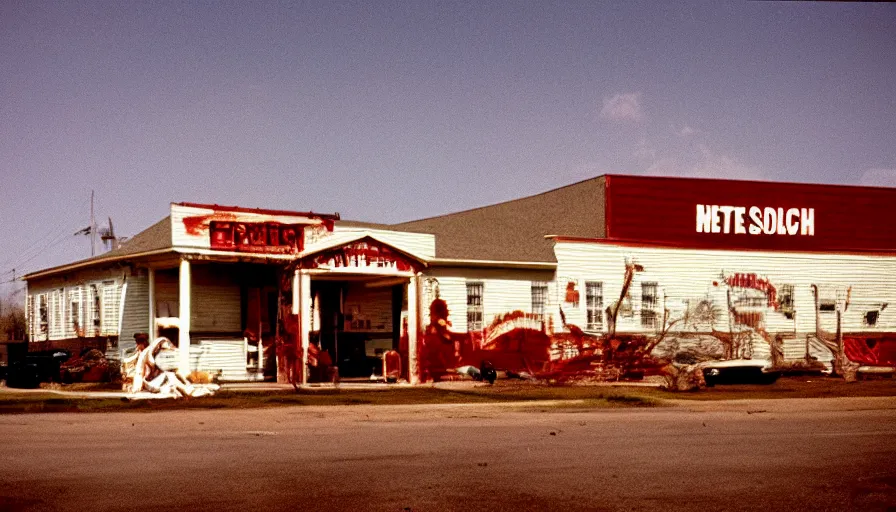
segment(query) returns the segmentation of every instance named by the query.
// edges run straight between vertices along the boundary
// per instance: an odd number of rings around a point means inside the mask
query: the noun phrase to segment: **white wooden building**
[[[402,352],[412,381],[417,379],[418,338],[430,321],[428,305],[437,297],[447,302],[453,332],[483,332],[499,316],[519,310],[543,321],[546,332],[562,331],[572,324],[598,336],[608,331],[607,306],[619,302],[616,332],[666,336],[657,351],[668,356],[701,345],[708,353],[718,349],[713,331],[736,333],[744,340],[729,357],[772,361],[768,339],[782,339],[784,360],[831,361],[831,352],[815,339],[819,330],[841,333],[866,342],[858,357],[863,365],[896,367],[896,189],[624,176],[603,176],[544,193],[472,210],[394,225],[341,221],[338,216],[181,203],[171,205],[170,215],[108,254],[29,274],[26,310],[31,341],[61,344],[103,343],[112,358],[132,349],[134,333],[147,332],[175,337],[181,349],[171,364],[185,370],[219,371],[224,379],[248,380],[275,377],[275,339],[289,314],[297,318],[296,344],[318,343],[332,354],[344,375],[360,377],[375,371],[379,355],[392,348]],[[626,295],[621,295],[627,265],[638,266]]]

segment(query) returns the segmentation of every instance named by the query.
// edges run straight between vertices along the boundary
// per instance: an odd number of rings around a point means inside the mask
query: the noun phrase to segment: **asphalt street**
[[[765,400],[681,404],[664,408],[587,410],[553,405],[353,406],[188,411],[14,415],[0,416],[0,510],[346,510],[350,511],[627,510],[887,510],[896,505],[896,398]]]

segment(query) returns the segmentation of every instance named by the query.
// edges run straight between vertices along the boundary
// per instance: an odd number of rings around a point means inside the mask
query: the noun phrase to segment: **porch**
[[[241,258],[235,261],[221,258],[183,255],[176,264],[149,266],[146,303],[150,312],[150,335],[165,336],[178,344],[178,350],[159,357],[159,365],[187,373],[198,371],[208,373],[223,382],[261,381],[287,383],[293,378],[303,385],[322,379],[315,370],[317,359],[329,358],[341,377],[366,383],[382,375],[383,355],[392,351],[400,353],[401,380],[415,383],[416,339],[419,322],[419,272],[422,262],[367,236],[353,240],[308,251],[296,258]],[[294,377],[285,370],[290,361],[300,361],[300,370]]]

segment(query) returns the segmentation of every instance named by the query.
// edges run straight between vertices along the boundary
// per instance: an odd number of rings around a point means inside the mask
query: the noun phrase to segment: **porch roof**
[[[136,257],[162,254],[168,252],[173,252],[170,215],[166,217],[124,242],[117,248],[106,253],[82,260],[30,273],[21,278],[25,281],[36,278],[48,276],[80,268],[119,261]]]

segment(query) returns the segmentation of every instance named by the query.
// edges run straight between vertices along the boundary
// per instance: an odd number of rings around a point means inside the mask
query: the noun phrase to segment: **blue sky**
[[[170,202],[187,201],[340,213],[344,219],[397,222],[469,208],[532,194],[605,173],[650,174],[896,186],[896,4],[734,2],[658,3],[614,2],[16,2],[0,2],[0,204],[6,235],[0,242],[0,279],[90,256],[87,238],[71,235],[88,224],[90,191],[95,189],[98,218],[112,217],[118,235],[131,236],[165,216]]]

